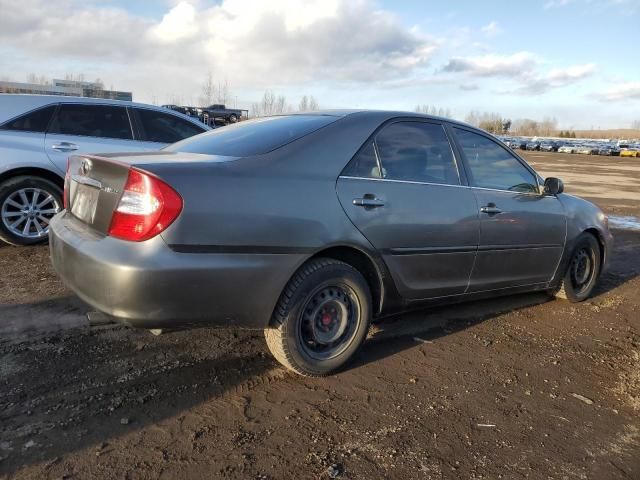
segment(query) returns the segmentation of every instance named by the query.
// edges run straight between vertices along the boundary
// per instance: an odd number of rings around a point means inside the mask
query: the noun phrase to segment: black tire
[[[236,123],[238,120],[237,116],[233,114],[229,116],[229,119],[230,123]]]
[[[18,218],[8,216],[16,214],[17,208],[10,205],[9,200],[12,196],[21,190],[32,191],[36,189],[47,194],[52,196],[54,202],[58,210],[62,210],[63,206],[63,194],[62,190],[59,186],[52,182],[43,178],[34,176],[18,176],[9,179],[0,184],[0,240],[15,246],[22,246],[33,245],[43,243],[48,240],[48,227],[44,228],[45,232],[38,237],[32,237],[21,235],[10,228],[9,218]],[[46,214],[45,217],[50,218],[53,214]],[[53,210],[49,207],[47,211]],[[35,229],[35,223],[32,228]]]
[[[285,288],[277,304],[272,321],[272,326],[264,331],[266,342],[272,354],[282,365],[298,374],[306,376],[324,376],[335,372],[344,367],[352,360],[364,341],[368,332],[372,312],[370,288],[363,276],[349,264],[329,258],[319,258],[308,261],[294,275]],[[323,335],[337,335],[335,341],[323,343]],[[341,311],[336,314],[336,306]],[[326,298],[322,296],[326,291]]]
[[[553,292],[555,296],[566,299],[572,303],[576,303],[581,302],[589,298],[597,282],[601,268],[601,254],[599,242],[591,233],[582,233],[577,240],[568,263],[566,272],[558,288]],[[583,276],[580,266],[584,261],[585,267],[588,271]]]

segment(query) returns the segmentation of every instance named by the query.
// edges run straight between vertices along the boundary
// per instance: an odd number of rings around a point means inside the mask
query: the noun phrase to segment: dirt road
[[[89,328],[83,316],[88,309],[60,284],[49,267],[46,248],[0,248],[0,478],[56,479],[67,478],[185,479],[190,478],[286,479],[290,478],[401,479],[639,479],[640,471],[640,230],[614,229],[617,242],[611,270],[603,276],[594,299],[578,305],[531,294],[438,309],[388,319],[374,327],[358,362],[345,372],[325,379],[306,379],[288,373],[270,358],[260,332],[213,330],[178,332],[158,337],[114,325]],[[530,152],[527,156],[540,172],[564,177],[567,191],[585,195],[618,217],[640,217],[640,164],[639,160]]]

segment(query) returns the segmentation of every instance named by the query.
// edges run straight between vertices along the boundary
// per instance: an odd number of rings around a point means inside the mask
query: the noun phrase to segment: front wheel
[[[19,176],[7,180],[0,185],[0,239],[10,244],[18,246],[32,245],[44,242],[48,239],[49,222],[54,215],[63,209],[62,189],[53,182],[39,177],[25,176]]]
[[[581,302],[588,298],[591,294],[595,286],[600,273],[601,265],[600,245],[595,237],[589,233],[583,233],[578,237],[568,265],[567,270],[555,295],[568,300],[573,303]]]
[[[265,338],[270,351],[279,362],[292,371],[305,376],[324,376],[343,368],[354,356],[364,341],[368,331],[372,309],[370,289],[364,277],[351,265],[329,258],[317,258],[309,261],[300,268],[286,286],[275,309],[272,327],[265,329]]]

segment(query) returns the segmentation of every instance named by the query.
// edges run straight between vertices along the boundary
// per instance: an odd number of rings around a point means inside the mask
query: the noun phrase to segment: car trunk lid
[[[180,169],[185,167],[187,163],[195,162],[200,163],[205,162],[210,163],[224,162],[235,159],[234,157],[223,157],[160,151],[155,152],[127,154],[83,155],[69,157],[67,173],[65,180],[65,197],[66,207],[69,213],[102,234],[107,234],[115,211],[118,205],[128,178],[131,168],[135,167],[139,170],[155,175],[153,165],[165,165],[170,164],[176,168]],[[171,183],[170,179],[165,179],[166,183]]]

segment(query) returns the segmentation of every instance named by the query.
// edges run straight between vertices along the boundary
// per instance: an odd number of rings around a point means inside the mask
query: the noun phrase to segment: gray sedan
[[[192,137],[154,153],[71,157],[66,177],[64,199],[66,208],[51,221],[50,248],[55,270],[80,297],[99,310],[131,326],[153,329],[215,325],[264,329],[267,345],[281,364],[303,375],[326,375],[344,366],[362,345],[372,319],[415,307],[530,291],[558,293],[575,302],[587,298],[608,261],[612,243],[606,217],[594,204],[564,193],[560,179],[542,179],[524,160],[489,134],[464,124],[418,114],[374,111],[329,111],[255,119]]]

